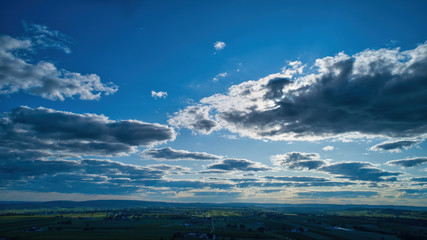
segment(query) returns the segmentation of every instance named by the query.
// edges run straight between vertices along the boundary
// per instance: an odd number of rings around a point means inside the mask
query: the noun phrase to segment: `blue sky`
[[[0,8],[0,107],[1,114],[0,153],[0,200],[123,199],[197,202],[350,203],[412,205],[425,205],[426,194],[427,72],[426,2],[418,1],[237,1],[1,1]]]

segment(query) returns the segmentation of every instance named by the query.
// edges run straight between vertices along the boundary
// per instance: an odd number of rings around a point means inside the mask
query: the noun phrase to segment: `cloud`
[[[271,176],[267,176],[264,178],[271,180],[287,181],[296,182],[324,182],[329,181],[329,180],[325,178],[313,177],[300,177],[296,176],[288,177],[281,177]]]
[[[45,192],[78,193],[101,194],[123,194],[131,192],[135,192],[138,188],[133,182],[138,180],[155,179],[160,179],[165,173],[165,171],[151,168],[121,163],[108,160],[85,159],[78,161],[56,160],[44,161],[40,160],[30,161],[9,161],[1,163],[0,172],[0,180],[5,189],[26,190]]]
[[[215,82],[219,80],[219,78],[224,78],[229,74],[226,72],[222,72],[224,73],[220,73],[215,76],[212,80]]]
[[[184,196],[180,197],[180,200],[189,201],[189,202],[206,201],[216,203],[227,203],[239,201],[241,197],[245,197],[244,196],[242,192],[232,191],[222,191],[216,190],[218,191],[193,191],[189,192],[190,196]]]
[[[416,178],[411,178],[411,181],[423,182],[427,182],[427,177],[420,177]]]
[[[390,172],[380,169],[374,167],[371,163],[365,162],[344,162],[342,163],[338,163],[325,166],[318,169],[318,171],[321,171],[336,175],[339,178],[343,178],[352,180],[371,181],[375,182],[384,181],[396,181],[396,178],[390,176],[397,176],[401,174],[400,172]]]
[[[298,188],[305,187],[303,188],[310,187],[341,187],[346,186],[355,185],[356,183],[348,181],[331,181],[325,178],[311,177],[299,177],[295,176],[291,177],[283,177],[267,176],[260,179],[228,179],[235,182],[236,182],[238,187],[284,187],[282,186]]]
[[[214,47],[216,51],[219,51],[225,48],[226,44],[224,43],[226,42],[218,41],[214,43]]]
[[[271,160],[274,165],[280,166],[284,167],[288,169],[317,169],[326,163],[325,162],[324,160],[320,160],[320,155],[317,153],[310,153],[294,152],[290,152],[285,154],[280,154],[271,156]]]
[[[427,188],[421,188],[419,189],[401,189],[400,191],[404,193],[399,197],[403,198],[418,199],[426,199],[427,197]]]
[[[208,166],[207,168],[213,170],[235,171],[266,171],[271,170],[271,168],[263,164],[244,159],[224,159],[209,165]]]
[[[182,110],[181,110],[168,120],[169,124],[177,128],[181,128],[184,127],[203,134],[210,134],[213,130],[217,128],[217,122],[211,119],[209,114],[210,108],[205,106],[198,105],[196,106],[190,106]]]
[[[3,155],[9,155],[16,159],[22,158],[25,160],[32,160],[26,157],[32,156],[47,157],[66,155],[106,156],[113,155],[122,155],[135,151],[137,146],[149,146],[175,139],[175,133],[173,129],[167,126],[153,123],[147,123],[135,120],[128,120],[114,121],[103,115],[89,114],[79,114],[59,111],[42,107],[36,108],[22,107],[14,109],[9,113],[5,113],[0,120],[0,149]]]
[[[321,149],[324,151],[330,151],[334,150],[334,147],[332,146],[325,146],[325,147]]]
[[[298,197],[303,198],[363,198],[377,196],[379,195],[378,192],[370,191],[312,191],[308,192],[299,192],[297,193]]]
[[[163,164],[154,164],[150,165],[147,165],[148,168],[156,169],[164,171],[168,171],[168,174],[186,174],[190,173],[190,168],[180,166]]]
[[[382,151],[397,152],[401,152],[402,148],[406,150],[418,144],[423,141],[418,139],[416,140],[407,140],[387,141],[376,145],[370,148],[370,150],[375,151]]]
[[[211,169],[207,170],[200,171],[197,173],[204,174],[226,174],[231,172],[224,170],[216,170]]]
[[[26,35],[30,35],[29,36],[38,48],[55,48],[63,51],[68,54],[71,54],[71,50],[67,45],[71,43],[72,41],[70,37],[56,30],[50,29],[46,26],[35,24],[28,24],[24,21],[22,21]]]
[[[71,52],[65,45],[67,37],[56,31],[51,30],[44,26],[34,25],[27,25],[27,32],[34,33],[33,37],[20,39],[7,36],[0,36],[0,95],[11,94],[21,91],[52,100],[59,100],[63,101],[66,98],[71,98],[78,95],[80,100],[96,100],[100,98],[101,94],[109,95],[115,93],[118,87],[111,83],[106,84],[102,83],[99,76],[95,74],[83,74],[62,69],[58,69],[54,64],[46,61],[42,61],[34,63],[21,56],[33,54],[35,50],[42,48],[55,48],[64,50],[67,54]]]
[[[143,186],[149,186],[157,188],[169,188],[173,190],[192,189],[202,189],[206,188],[215,189],[229,189],[235,186],[232,185],[227,183],[213,182],[204,181],[188,180],[169,180],[161,179],[157,180],[156,179],[152,180],[139,180],[134,183]]]
[[[157,149],[148,149],[142,152],[141,156],[152,159],[159,160],[217,160],[221,158],[221,157],[216,155],[210,154],[203,152],[192,152],[184,150],[176,150],[169,147],[165,147],[167,148]]]
[[[405,168],[418,166],[426,162],[427,162],[427,157],[416,157],[414,158],[403,159],[388,161],[387,164],[389,165],[393,165],[398,166],[405,167]]]
[[[163,91],[156,92],[152,90],[151,92],[151,96],[156,99],[161,98],[166,98],[168,96],[167,92],[163,92]]]
[[[215,182],[191,180],[172,180],[164,177],[173,174],[182,174],[187,172],[189,168],[162,164],[157,165],[141,166],[129,164],[103,159],[85,159],[83,160],[52,160],[46,161],[42,160],[26,161],[4,161],[0,162],[0,183],[3,190],[19,190],[43,192],[73,193],[114,195],[118,194],[125,195],[139,192],[144,189],[149,188],[157,192],[167,189],[174,191],[185,189],[231,189],[234,185],[225,182],[215,181]]]
[[[231,132],[255,139],[314,141],[324,139],[336,139],[341,140],[351,137],[369,137],[374,136],[398,138],[419,137],[427,133],[427,89],[425,80],[427,76],[427,42],[410,50],[402,51],[398,48],[392,49],[366,50],[351,56],[341,53],[334,56],[317,59],[308,74],[299,69],[303,64],[289,64],[289,69],[257,80],[246,81],[230,87],[226,94],[217,94],[201,99],[199,104],[208,108],[212,115],[210,119],[220,126],[215,129],[225,128]],[[177,113],[174,117],[178,117],[182,113]]]

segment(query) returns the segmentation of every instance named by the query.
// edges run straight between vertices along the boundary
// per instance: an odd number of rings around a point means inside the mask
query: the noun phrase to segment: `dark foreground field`
[[[128,202],[129,207],[124,207],[126,202],[111,202],[110,201],[86,203],[61,202],[33,204],[0,204],[0,239],[147,239],[151,240],[188,239],[225,239],[229,240],[256,239],[359,239],[368,240],[427,239],[427,212],[422,208],[418,209],[390,207],[315,205],[295,205],[291,206],[277,205],[232,205],[158,204],[143,202]]]

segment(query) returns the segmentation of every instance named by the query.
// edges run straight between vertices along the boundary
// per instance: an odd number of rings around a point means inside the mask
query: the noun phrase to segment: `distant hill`
[[[51,208],[81,208],[104,209],[114,209],[135,208],[154,207],[177,208],[219,208],[223,207],[232,208],[245,208],[249,207],[268,208],[280,208],[292,212],[311,212],[334,211],[338,211],[342,210],[353,211],[380,209],[399,210],[422,211],[427,211],[427,207],[405,206],[383,205],[345,205],[323,204],[280,204],[258,203],[178,203],[131,200],[93,200],[89,201],[59,201],[37,202],[10,202],[0,202],[0,210],[15,209],[28,209]]]

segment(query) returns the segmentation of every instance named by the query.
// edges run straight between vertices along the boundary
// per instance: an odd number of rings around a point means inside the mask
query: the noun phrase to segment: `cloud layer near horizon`
[[[341,53],[333,57],[320,58],[315,61],[313,73],[303,74],[302,63],[294,62],[280,73],[267,76],[256,81],[247,81],[230,87],[227,94],[217,94],[204,98],[195,106],[190,106],[171,117],[169,124],[178,127],[184,127],[207,134],[216,129],[224,128],[234,133],[256,139],[285,140],[309,140],[337,138],[369,136],[398,137],[412,137],[425,135],[427,130],[427,56],[427,42],[409,50],[401,52],[399,48],[393,49],[366,50],[351,56]],[[200,125],[201,121],[209,123],[209,128],[205,123]],[[195,107],[200,110],[195,112]],[[200,109],[204,109],[202,115]]]

